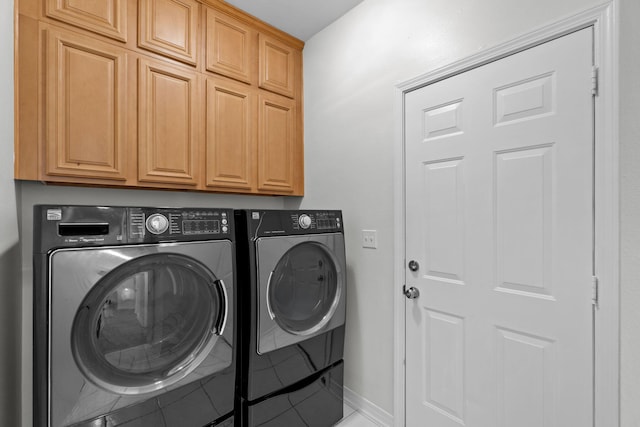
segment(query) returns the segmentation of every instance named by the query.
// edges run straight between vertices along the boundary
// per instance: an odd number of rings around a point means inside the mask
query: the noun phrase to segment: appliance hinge
[[[592,68],[591,81],[592,79],[592,95],[594,96],[598,96],[599,88],[599,71],[598,67],[594,66]]]
[[[599,290],[599,284],[598,277],[596,276],[592,276],[592,302],[594,306],[598,306]]]

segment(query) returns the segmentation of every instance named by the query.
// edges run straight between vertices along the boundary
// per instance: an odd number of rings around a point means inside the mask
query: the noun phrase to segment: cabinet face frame
[[[162,62],[141,57],[138,62],[138,181],[145,183],[158,183],[184,185],[192,188],[199,184],[199,166],[198,157],[201,145],[201,132],[199,128],[201,103],[201,76],[193,70],[168,65]]]
[[[257,32],[248,25],[227,15],[205,6],[206,16],[206,70],[215,73],[249,84],[253,82],[257,60]]]
[[[86,2],[70,0],[45,0],[45,14],[49,17],[111,38],[123,42],[127,42],[127,0],[106,0],[90,2]],[[102,5],[102,10],[96,10],[98,5]],[[93,11],[87,6],[94,5]]]
[[[45,175],[126,180],[125,167],[127,109],[126,99],[127,87],[127,64],[128,54],[124,50],[102,42],[55,29],[49,28],[43,31],[44,43],[46,51],[44,69],[46,86],[45,117]]]
[[[187,64],[197,66],[198,36],[198,28],[200,4],[194,0],[139,0],[138,27],[138,47],[187,63]],[[174,28],[169,28],[168,22],[174,24]]]

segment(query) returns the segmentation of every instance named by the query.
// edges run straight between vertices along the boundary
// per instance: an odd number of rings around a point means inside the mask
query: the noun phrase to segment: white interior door
[[[592,29],[587,28],[406,94],[405,102],[406,261],[414,260],[416,271],[406,268],[406,288],[414,287],[420,295],[406,301],[406,426],[533,427],[592,426],[593,413],[593,347],[592,310],[593,240],[593,173]]]

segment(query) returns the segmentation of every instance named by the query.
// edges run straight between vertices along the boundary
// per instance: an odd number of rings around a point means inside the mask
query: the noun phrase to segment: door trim
[[[403,294],[405,254],[404,109],[404,98],[408,92],[453,76],[587,27],[592,27],[594,32],[594,63],[599,71],[599,92],[595,99],[594,135],[595,139],[594,165],[595,217],[594,268],[599,281],[599,294],[594,319],[595,358],[594,389],[594,427],[619,427],[619,268],[619,195],[618,86],[616,77],[618,73],[618,38],[615,26],[617,19],[617,0],[612,1],[540,28],[512,40],[396,85],[394,97],[394,254],[394,427],[405,426],[405,298]]]

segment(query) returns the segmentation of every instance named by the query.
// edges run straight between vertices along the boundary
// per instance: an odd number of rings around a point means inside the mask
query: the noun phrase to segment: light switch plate
[[[362,247],[365,248],[371,248],[376,249],[377,247],[377,230],[362,230]]]

